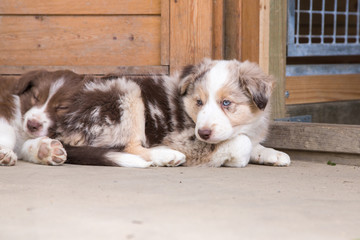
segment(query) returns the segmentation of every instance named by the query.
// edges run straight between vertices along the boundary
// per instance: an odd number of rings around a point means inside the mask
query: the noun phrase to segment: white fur
[[[124,167],[142,168],[151,167],[149,166],[153,163],[144,160],[144,159],[136,155],[132,154],[125,153],[121,152],[108,152],[105,157],[110,161],[113,162],[119,166]]]
[[[217,151],[213,154],[212,158],[209,164],[214,167],[226,166],[231,167],[245,167],[248,163],[250,158],[250,154],[252,150],[252,146],[251,141],[246,135],[240,135],[236,137],[224,142],[219,144]]]
[[[262,145],[258,144],[259,145],[255,146],[251,154],[251,162],[253,163],[269,165],[282,166],[289,166],[290,164],[290,158],[286,153],[275,150],[275,149],[263,147]]]
[[[66,158],[66,153],[59,141],[45,137],[38,137],[40,138],[31,139],[27,140],[23,145],[20,152],[19,157],[27,161],[39,164],[54,165],[59,165],[65,162]],[[39,157],[39,152],[45,150],[42,155],[45,156],[42,158]],[[59,161],[54,161],[55,156]],[[54,147],[54,143],[58,145]],[[59,154],[57,150],[60,150],[60,154]],[[43,146],[43,148],[40,147]]]
[[[226,140],[230,138],[233,134],[233,128],[229,120],[221,108],[220,103],[216,97],[216,93],[221,89],[228,78],[228,73],[227,62],[220,61],[212,68],[207,76],[207,80],[206,84],[208,97],[204,103],[205,104],[199,112],[197,118],[195,133],[199,140],[201,138],[198,133],[198,129],[210,129],[212,132],[210,138],[205,141],[211,143],[218,143]]]
[[[164,146],[160,146],[158,147],[150,148],[150,157],[153,166],[177,166],[185,162],[185,155],[179,151],[173,150]]]

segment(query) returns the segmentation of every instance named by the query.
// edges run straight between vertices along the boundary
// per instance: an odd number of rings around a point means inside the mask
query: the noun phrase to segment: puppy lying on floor
[[[18,158],[29,162],[52,165],[59,165],[65,162],[66,158],[66,153],[61,143],[57,140],[47,137],[53,135],[52,128],[57,121],[66,111],[69,103],[68,100],[80,85],[79,84],[82,80],[81,76],[69,71],[59,71],[55,72],[39,71],[34,71],[23,75],[20,79],[0,79],[0,165],[14,165]]]
[[[69,107],[68,112],[56,126],[56,138],[67,144],[68,162],[80,164],[109,165],[128,167],[171,166],[218,166],[245,167],[249,162],[268,165],[287,166],[291,163],[288,154],[264,147],[260,143],[265,139],[269,122],[270,98],[273,82],[271,78],[265,75],[257,65],[249,62],[205,60],[197,65],[185,67],[180,74],[174,76],[128,77],[111,77],[90,81],[78,93]]]

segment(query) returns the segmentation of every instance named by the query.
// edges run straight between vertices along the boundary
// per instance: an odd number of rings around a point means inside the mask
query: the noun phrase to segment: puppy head
[[[196,124],[195,133],[198,139],[210,143],[218,143],[234,137],[240,133],[241,128],[252,123],[262,116],[269,100],[273,83],[271,78],[262,72],[260,68],[255,64],[247,62],[241,63],[235,60],[231,61],[215,61],[205,60],[197,65],[186,67],[181,74],[180,87],[180,93],[183,99],[185,111]]]
[[[59,71],[55,72],[39,71],[32,71],[22,76],[18,81],[16,91],[20,98],[22,118],[22,127],[24,132],[31,138],[45,136],[50,136],[50,130],[58,119],[65,114],[70,103],[70,98],[72,97],[74,86],[73,86],[78,75],[69,71]]]

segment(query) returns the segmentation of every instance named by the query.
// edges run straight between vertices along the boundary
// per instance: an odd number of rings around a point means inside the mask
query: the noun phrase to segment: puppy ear
[[[246,61],[247,62],[240,63],[239,68],[239,78],[241,87],[249,94],[252,100],[255,104],[260,110],[264,110],[268,102],[271,95],[274,82],[272,77],[265,74],[257,64]]]
[[[27,73],[26,73],[20,77],[17,81],[16,87],[15,91],[16,95],[20,95],[25,93],[29,91],[33,86],[35,86],[38,79],[45,74],[45,71],[32,71]]]
[[[197,80],[204,76],[207,71],[209,65],[210,66],[212,62],[212,60],[208,58],[204,58],[201,62],[195,65],[188,65],[183,68],[180,75],[180,86],[179,84],[180,89],[180,93],[181,95],[185,95],[190,85],[194,83]]]
[[[195,80],[196,66],[194,65],[186,65],[182,70],[180,76],[180,82],[179,86],[180,92],[181,95],[185,95],[190,84],[194,82]]]

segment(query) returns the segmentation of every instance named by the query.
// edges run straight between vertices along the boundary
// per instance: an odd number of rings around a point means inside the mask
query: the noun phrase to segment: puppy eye
[[[62,110],[66,110],[69,108],[66,106],[58,106],[57,105],[56,110],[60,111]]]
[[[221,106],[228,107],[231,105],[231,102],[228,100],[223,100],[221,104],[223,105]]]
[[[197,100],[196,102],[197,106],[202,106],[203,104],[202,100]]]
[[[37,94],[33,94],[33,96],[32,96],[35,101],[38,102],[39,102],[39,98]]]

